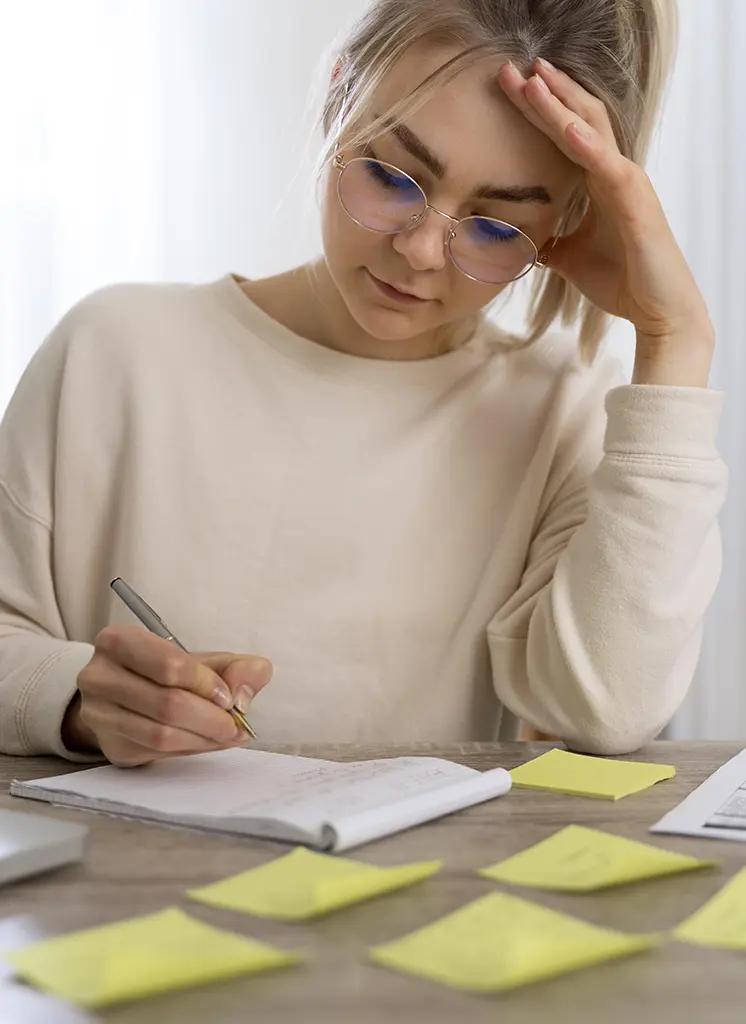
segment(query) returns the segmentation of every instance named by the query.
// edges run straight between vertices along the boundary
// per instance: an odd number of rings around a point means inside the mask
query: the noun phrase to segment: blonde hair
[[[675,0],[375,0],[340,49],[335,72],[322,115],[325,138],[322,164],[331,159],[344,127],[346,145],[353,147],[373,139],[420,108],[438,88],[482,56],[499,55],[528,71],[540,55],[571,76],[606,105],[621,154],[638,163],[643,163],[652,137],[676,47],[677,23]],[[566,327],[580,319],[579,345],[583,358],[591,362],[605,333],[609,318],[550,268],[537,276],[532,287],[526,345],[538,340],[558,317]],[[361,120],[376,89],[413,44],[426,40],[460,47],[460,52],[426,79],[417,88],[362,129]],[[587,209],[587,198],[579,191],[568,209],[565,232],[575,230]]]

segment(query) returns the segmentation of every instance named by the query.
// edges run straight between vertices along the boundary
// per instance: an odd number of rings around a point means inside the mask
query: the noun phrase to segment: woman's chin
[[[414,317],[403,315],[390,311],[376,312],[356,318],[364,331],[378,341],[395,343],[408,341],[423,334],[428,328],[416,324]]]
[[[435,325],[429,322],[429,317],[423,316],[423,308],[409,308],[395,309],[367,298],[356,297],[356,302],[347,304],[349,309],[360,328],[377,340],[384,342],[403,342],[417,337],[433,329]]]

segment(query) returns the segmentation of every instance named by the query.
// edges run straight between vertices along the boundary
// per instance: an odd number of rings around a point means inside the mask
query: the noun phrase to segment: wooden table
[[[101,1020],[127,1024],[274,1022],[278,1024],[366,1024],[396,1022],[523,1024],[627,1024],[631,1021],[664,1024],[733,1024],[746,1018],[746,953],[714,951],[670,942],[658,950],[493,997],[476,997],[366,963],[365,947],[393,939],[495,889],[494,884],[475,875],[473,870],[511,854],[571,823],[580,823],[691,854],[721,859],[721,869],[644,882],[585,896],[514,889],[520,895],[595,923],[633,932],[668,930],[710,898],[746,861],[744,844],[648,835],[647,828],[742,746],[735,743],[660,743],[639,752],[634,758],[675,764],[678,777],[616,803],[516,790],[508,796],[354,851],[352,856],[381,865],[438,857],[445,861],[443,873],[415,887],[341,911],[311,923],[287,924],[214,909],[184,900],[184,891],[262,863],[285,850],[275,843],[205,836],[16,800],[6,794],[12,777],[30,779],[74,769],[54,759],[0,758],[0,805],[88,824],[92,838],[85,862],[0,890],[0,920],[10,918],[50,935],[110,922],[176,905],[208,922],[287,948],[306,948],[310,961],[301,967],[142,1001],[100,1013]],[[341,759],[408,753],[435,753],[483,770],[499,765],[510,768],[546,750],[551,744],[515,743],[406,748],[276,748],[285,751]]]

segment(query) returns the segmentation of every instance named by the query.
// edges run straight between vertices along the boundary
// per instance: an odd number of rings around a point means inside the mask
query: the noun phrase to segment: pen
[[[156,613],[122,578],[118,577],[111,581],[111,587],[117,595],[146,628],[156,635],[171,642],[181,650],[187,652],[184,646]],[[246,731],[250,737],[257,739],[256,734],[246,718],[240,710],[234,707],[228,710],[234,721]]]

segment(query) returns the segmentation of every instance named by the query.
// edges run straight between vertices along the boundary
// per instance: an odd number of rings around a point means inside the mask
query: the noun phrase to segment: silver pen
[[[111,581],[110,586],[121,600],[149,631],[162,638],[169,641],[181,650],[188,653],[184,646],[151,607],[121,578],[118,577]],[[235,722],[247,732],[250,737],[257,739],[256,734],[244,715],[239,709],[235,707],[227,710]]]

